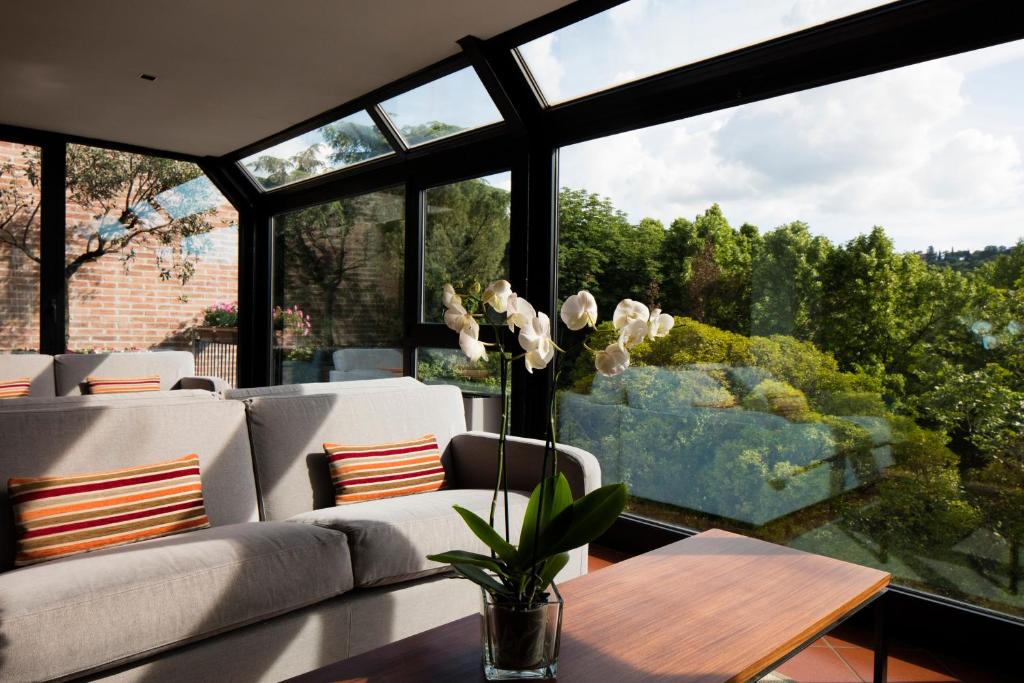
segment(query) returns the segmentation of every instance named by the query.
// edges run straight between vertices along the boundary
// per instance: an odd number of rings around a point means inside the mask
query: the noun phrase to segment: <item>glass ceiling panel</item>
[[[467,67],[385,101],[380,106],[408,146],[412,147],[501,121],[502,117],[471,67]]]
[[[887,3],[880,0],[632,0],[520,46],[519,51],[549,104],[555,104],[738,49]]]
[[[240,164],[263,190],[270,190],[369,160],[393,153],[393,149],[367,112],[361,111],[281,143],[243,159]]]

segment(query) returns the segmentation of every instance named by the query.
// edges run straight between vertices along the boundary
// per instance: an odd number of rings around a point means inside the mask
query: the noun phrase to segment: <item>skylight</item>
[[[476,75],[469,66],[451,74],[399,95],[383,102],[380,107],[399,133],[407,146],[412,147],[502,121],[501,115]]]
[[[548,103],[556,104],[787,34],[886,3],[879,0],[827,0],[823,2],[806,2],[795,0],[632,0],[520,46],[519,51]]]
[[[367,112],[361,111],[281,143],[243,159],[240,163],[256,183],[264,190],[270,190],[393,153],[393,149]]]

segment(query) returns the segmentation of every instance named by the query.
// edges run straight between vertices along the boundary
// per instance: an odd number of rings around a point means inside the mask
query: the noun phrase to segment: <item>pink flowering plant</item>
[[[237,327],[238,319],[238,302],[222,302],[204,309],[203,314],[203,324],[208,327]]]
[[[273,326],[275,330],[283,330],[291,332],[296,335],[305,337],[310,335],[312,328],[312,322],[311,317],[296,306],[285,308],[276,305],[273,312]]]

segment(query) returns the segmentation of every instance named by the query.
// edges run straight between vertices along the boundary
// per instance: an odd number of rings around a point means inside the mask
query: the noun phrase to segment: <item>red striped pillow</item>
[[[344,445],[325,443],[324,448],[329,458],[331,474],[335,489],[335,499],[337,505],[439,490],[444,484],[445,475],[435,435],[429,434],[413,440],[372,445]]]
[[[76,475],[9,479],[8,492],[13,508],[17,540],[15,566],[22,566],[66,556],[210,526],[203,502],[198,455],[192,454],[171,461],[99,473]]]
[[[160,391],[160,375],[151,375],[142,377],[110,378],[88,376],[89,394],[109,394],[143,392]]]
[[[28,396],[30,394],[31,380],[29,377],[22,377],[17,379],[0,381],[0,399],[8,399]]]

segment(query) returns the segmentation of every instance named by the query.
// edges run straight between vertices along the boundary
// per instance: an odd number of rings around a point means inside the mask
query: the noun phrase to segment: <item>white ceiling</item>
[[[457,39],[469,34],[485,39],[569,3],[565,0],[9,0],[3,3],[3,35],[0,41],[0,123],[29,127],[200,155],[220,155],[277,132],[458,52]],[[139,79],[142,72],[158,76],[154,83]]]

